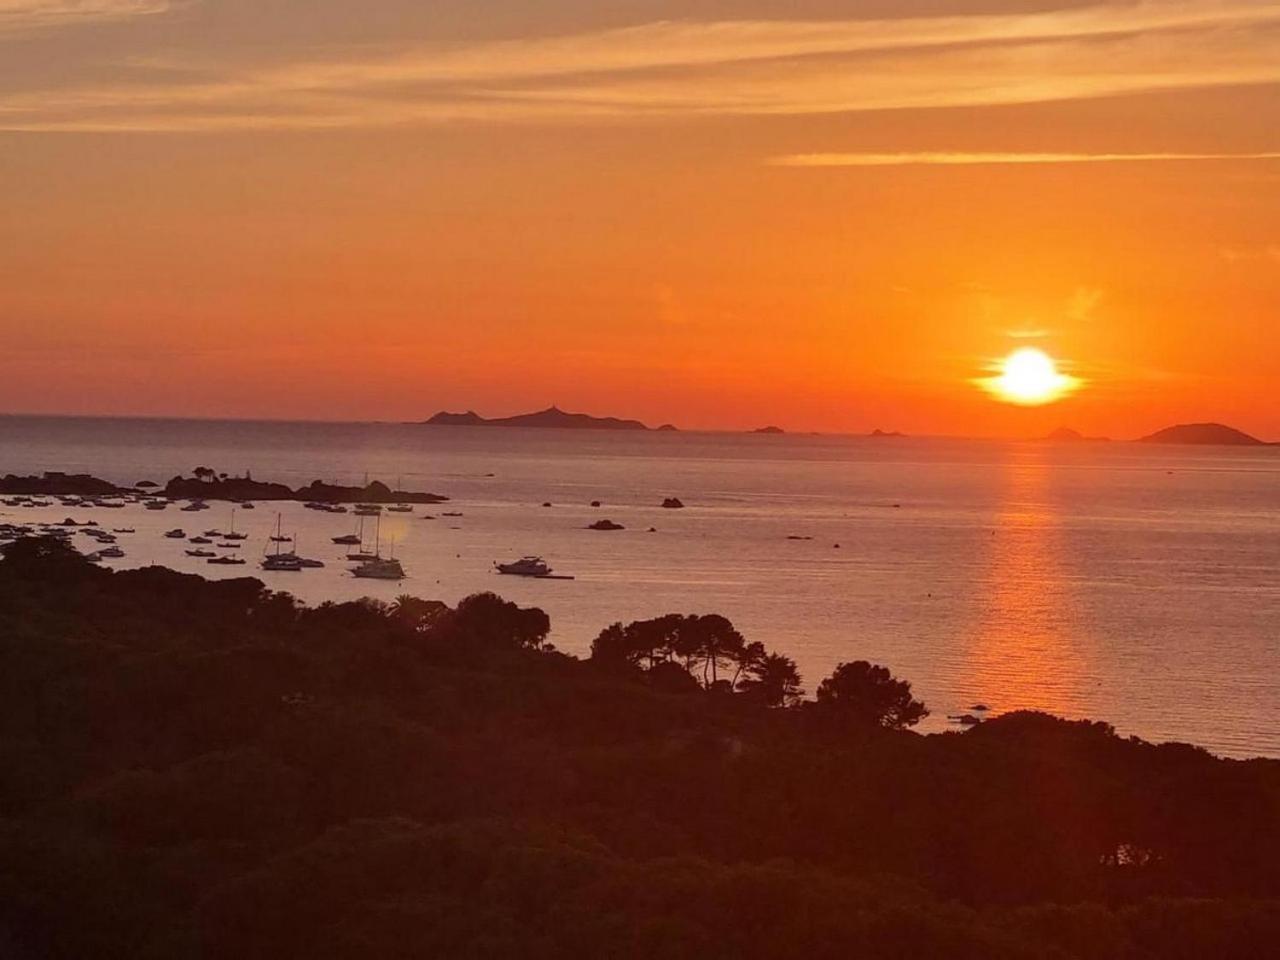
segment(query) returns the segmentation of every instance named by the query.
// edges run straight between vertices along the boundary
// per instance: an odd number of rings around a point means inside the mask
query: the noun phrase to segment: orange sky
[[[1178,421],[1216,419],[1280,440],[1280,15],[1280,0],[1157,0],[1138,5],[988,0],[787,4],[728,0],[694,3],[493,2],[162,0],[0,0],[0,411],[400,420],[448,408],[503,414],[549,405],[705,428],[757,427],[1027,436],[1067,424],[1090,433],[1132,437]],[[971,383],[992,359],[1028,343],[1046,350],[1089,384],[1064,402],[1032,409],[998,403]]]

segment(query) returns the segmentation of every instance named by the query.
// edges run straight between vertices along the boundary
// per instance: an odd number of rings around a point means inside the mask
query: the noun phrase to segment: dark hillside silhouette
[[[1265,446],[1264,441],[1231,427],[1216,423],[1178,424],[1142,438],[1139,442],[1196,445]]]
[[[1026,713],[997,717],[966,732],[924,737],[903,729],[922,709],[904,682],[868,662],[852,662],[816,684],[817,700],[803,700],[795,665],[719,616],[678,614],[604,629],[583,661],[549,648],[547,615],[485,593],[452,607],[415,597],[305,607],[251,579],[214,582],[157,568],[112,573],[49,539],[15,541],[0,562],[0,953],[7,958],[272,958],[463,957],[986,958],[990,960],[1144,960],[1271,957],[1280,938],[1280,762],[1220,760],[1192,747],[1119,738],[1109,726]]]

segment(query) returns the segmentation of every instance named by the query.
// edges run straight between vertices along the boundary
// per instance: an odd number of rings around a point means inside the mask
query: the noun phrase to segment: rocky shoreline
[[[178,476],[170,480],[161,490],[144,494],[175,500],[182,499],[224,501],[289,501],[325,503],[430,504],[448,502],[448,496],[426,492],[394,490],[378,480],[361,487],[330,484],[316,479],[309,485],[295,490],[284,484],[259,481],[246,477],[225,477],[209,479]],[[102,497],[143,494],[139,487],[123,487],[90,475],[48,472],[40,476],[21,476],[10,474],[0,480],[0,495],[20,495]]]

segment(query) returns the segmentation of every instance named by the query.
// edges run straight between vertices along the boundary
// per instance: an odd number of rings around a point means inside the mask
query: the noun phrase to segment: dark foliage
[[[209,582],[157,568],[117,573],[93,567],[51,541],[18,541],[0,564],[0,954],[7,958],[295,958],[823,957],[1155,960],[1275,956],[1280,931],[1280,763],[1223,761],[1194,748],[1121,739],[1107,725],[1014,713],[964,732],[928,737],[860,721],[867,670],[855,684],[838,672],[818,701],[781,708],[794,665],[745,641],[724,618],[667,618],[605,630],[585,663],[545,648],[547,617],[484,594],[451,609],[417,598],[304,607],[252,580]],[[909,717],[910,692],[888,676],[871,691],[897,690],[889,717]]]
[[[913,699],[909,682],[894,678],[886,668],[863,661],[839,664],[831,676],[823,681],[817,690],[817,701],[819,705],[847,716],[858,723],[892,729],[904,729],[915,725],[929,713],[924,704]]]

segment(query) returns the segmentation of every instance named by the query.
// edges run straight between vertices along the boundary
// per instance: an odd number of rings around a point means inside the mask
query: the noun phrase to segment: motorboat
[[[399,503],[387,507],[388,512],[399,513],[409,513],[413,512],[414,508],[412,505],[408,504]]]
[[[208,536],[198,536],[190,538],[190,542],[194,544],[201,545],[209,544],[213,542]]]
[[[146,510],[159,511],[167,509],[168,505],[167,501],[156,500],[146,501],[144,505]]]
[[[215,552],[198,548],[197,549],[185,551],[186,555],[198,558],[210,558],[218,556]]]
[[[109,546],[99,552],[99,557],[115,559],[124,558],[126,554],[119,546]]]
[[[511,562],[495,564],[497,571],[502,574],[527,577],[542,578],[550,576],[553,571],[542,558],[534,556],[527,556]]]
[[[216,556],[205,561],[209,564],[218,565],[243,565],[247,562],[242,558],[228,555],[226,556]]]
[[[180,528],[176,528],[165,532],[164,537],[172,539],[186,539],[186,532]]]

